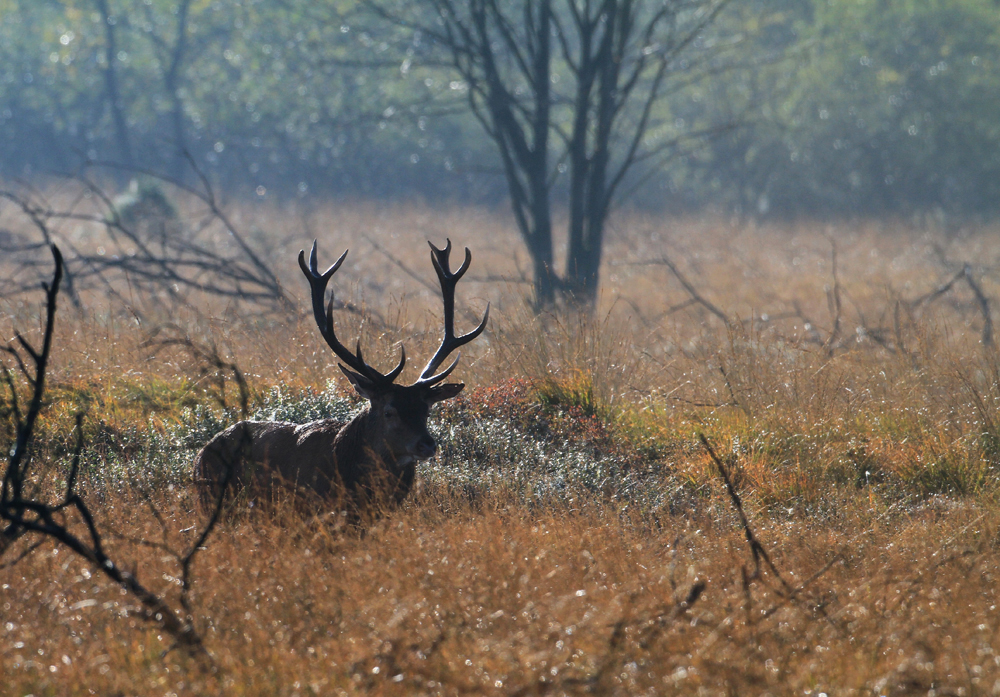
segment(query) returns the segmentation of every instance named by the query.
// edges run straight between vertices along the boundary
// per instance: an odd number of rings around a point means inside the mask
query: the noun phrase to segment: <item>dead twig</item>
[[[38,192],[25,186],[20,190],[0,190],[0,198],[16,205],[42,237],[40,244],[8,235],[10,242],[0,246],[18,260],[19,276],[32,271],[40,275],[43,264],[34,253],[41,244],[59,243],[64,252],[64,289],[77,307],[79,293],[88,288],[102,288],[139,316],[133,301],[124,299],[119,289],[122,281],[148,301],[160,303],[162,297],[184,305],[188,293],[197,292],[228,298],[293,307],[277,278],[226,215],[209,183],[195,167],[202,183],[201,190],[145,170],[128,170],[156,181],[149,198],[132,201],[135,210],[129,216],[127,204],[120,204],[87,177],[87,169],[109,165],[89,161],[71,180],[79,184],[81,194],[68,207],[56,208]],[[200,224],[188,225],[178,217],[171,202],[159,188],[161,184],[200,201],[208,209]],[[58,232],[57,223],[83,224],[103,229],[104,235],[97,249],[84,249]],[[202,239],[202,233],[215,223],[221,224],[235,251],[230,252],[215,248],[211,240]],[[29,291],[36,282],[10,278],[0,283],[0,293],[6,296]],[[87,199],[96,207],[89,210],[79,208]]]
[[[964,281],[972,292],[977,306],[983,319],[982,340],[983,346],[991,349],[994,345],[994,333],[992,315],[989,299],[974,275],[972,265],[967,262],[963,262],[960,269],[931,292],[917,298],[909,303],[911,311],[935,301],[951,291],[959,282]],[[943,265],[952,265],[940,248],[936,248],[937,255]]]
[[[704,434],[698,433],[699,439],[711,458],[724,482],[731,501],[738,515],[754,560],[754,572],[747,579],[748,583],[761,577],[761,560],[780,583],[786,594],[791,594],[795,589],[786,581],[771,560],[769,555],[754,533],[743,507],[742,501],[732,482],[731,478],[724,464],[715,452]]]
[[[25,412],[18,405],[16,384],[9,368],[3,367],[4,380],[9,390],[10,408],[4,410],[13,421],[16,439],[5,468],[0,489],[0,519],[7,524],[0,532],[0,556],[23,537],[38,536],[12,563],[22,560],[41,546],[43,541],[51,541],[70,550],[139,601],[143,618],[156,624],[190,655],[206,663],[212,662],[200,636],[193,626],[191,615],[179,613],[161,596],[148,589],[135,574],[124,569],[111,558],[104,544],[104,537],[89,506],[76,489],[84,440],[82,428],[84,413],[76,413],[76,440],[61,502],[52,503],[25,492],[31,483],[28,475],[36,424],[42,408],[55,320],[57,300],[63,276],[64,262],[59,248],[53,244],[51,250],[55,266],[52,281],[43,285],[46,296],[46,318],[42,346],[38,350],[20,335],[15,335],[18,346],[8,345],[3,349],[7,354],[16,356],[19,369],[25,373],[32,392]],[[83,534],[71,530],[66,514],[74,514],[83,526]],[[21,358],[22,351],[28,359]]]
[[[693,301],[701,305],[723,322],[726,327],[730,327],[731,323],[727,315],[716,306],[699,293],[692,283],[684,276],[673,262],[664,254],[660,259],[642,263],[645,265],[662,265],[667,267],[678,281],[688,293]]]
[[[195,341],[174,325],[164,325],[153,330],[142,343],[140,347],[152,349],[151,357],[155,357],[161,352],[170,348],[182,348],[197,362],[199,379],[209,381],[215,388],[214,399],[225,410],[231,409],[226,397],[226,374],[231,375],[237,385],[239,397],[239,411],[245,419],[249,411],[249,404],[251,397],[249,386],[242,371],[236,363],[222,358],[214,344],[206,346]],[[174,334],[160,339],[162,332]]]
[[[973,276],[970,264],[965,264],[962,271],[964,279],[974,294],[977,304],[983,317],[982,342],[985,347],[992,348],[994,343],[993,338],[993,324],[989,301],[979,284]]]
[[[823,347],[828,358],[832,358],[835,347],[841,332],[842,312],[841,287],[838,272],[838,261],[836,241],[830,238],[833,287],[827,290],[827,300],[833,322],[833,326],[829,336]]]

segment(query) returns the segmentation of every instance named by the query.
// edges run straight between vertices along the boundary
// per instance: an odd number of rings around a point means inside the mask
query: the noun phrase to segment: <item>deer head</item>
[[[449,260],[451,244],[449,239],[444,249],[439,249],[429,242],[432,263],[438,276],[442,292],[444,333],[440,346],[424,368],[416,381],[408,386],[395,383],[406,363],[406,353],[403,347],[398,364],[388,373],[381,373],[364,360],[359,340],[353,353],[339,341],[335,333],[333,319],[333,298],[324,306],[327,284],[346,258],[347,251],[322,274],[318,270],[316,241],[312,247],[307,265],[304,251],[299,251],[299,265],[310,284],[314,317],[322,336],[342,363],[339,367],[357,391],[370,404],[365,422],[364,446],[379,456],[399,466],[430,458],[436,451],[436,442],[427,429],[427,419],[432,404],[457,396],[465,384],[443,382],[457,366],[460,353],[445,370],[437,372],[449,355],[481,334],[488,320],[489,305],[479,325],[469,333],[459,336],[454,334],[454,296],[457,283],[468,269],[471,262],[471,252],[466,248],[464,262],[458,270],[451,272]]]

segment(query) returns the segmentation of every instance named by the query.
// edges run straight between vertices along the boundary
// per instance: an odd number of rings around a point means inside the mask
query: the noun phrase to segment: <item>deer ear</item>
[[[425,394],[424,399],[428,404],[432,404],[452,398],[456,396],[464,389],[465,385],[461,383],[447,383],[435,386],[428,389]]]
[[[342,365],[338,364],[338,366],[355,388],[361,396],[370,401],[372,400],[376,392],[374,383],[367,378],[346,368]]]

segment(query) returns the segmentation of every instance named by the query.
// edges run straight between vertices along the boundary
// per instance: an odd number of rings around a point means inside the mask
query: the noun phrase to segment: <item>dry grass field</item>
[[[599,307],[591,319],[563,309],[534,315],[522,271],[531,268],[505,211],[358,204],[280,209],[263,203],[230,207],[230,219],[271,266],[293,307],[220,299],[185,290],[171,296],[137,291],[124,275],[61,299],[46,403],[33,456],[38,490],[56,497],[65,476],[75,413],[85,411],[82,487],[112,557],[176,608],[180,601],[178,553],[191,544],[204,517],[192,497],[190,461],[211,434],[240,418],[235,384],[189,351],[155,342],[180,336],[240,367],[250,387],[249,411],[257,417],[305,421],[358,408],[312,321],[294,255],[318,236],[322,263],[350,246],[349,259],[333,283],[350,306],[336,315],[341,337],[361,336],[371,362],[387,368],[402,342],[419,364],[438,341],[440,304],[424,240],[472,247],[474,266],[458,291],[460,329],[493,303],[488,333],[465,349],[456,375],[469,388],[432,417],[442,451],[418,469],[418,489],[404,504],[358,531],[333,516],[306,520],[291,510],[238,512],[218,526],[192,564],[190,610],[211,658],[191,658],[138,610],[136,600],[66,548],[47,542],[22,557],[34,539],[21,540],[0,557],[0,693],[7,695],[534,695],[615,694],[977,695],[1000,692],[999,544],[1000,355],[984,330],[1000,292],[1000,228],[945,230],[901,223],[753,225],[718,218],[666,219],[624,213],[612,221]],[[41,291],[0,300],[2,336],[40,336]],[[771,561],[758,569],[735,507],[699,434],[711,442],[739,491],[752,530]],[[50,221],[59,244],[79,250],[107,244],[100,229],[71,219]],[[0,206],[0,228],[9,238],[38,240],[22,214]],[[13,255],[0,262],[7,279],[26,276]],[[226,234],[207,226],[211,244],[226,248]],[[200,211],[182,208],[181,222],[192,226]]]

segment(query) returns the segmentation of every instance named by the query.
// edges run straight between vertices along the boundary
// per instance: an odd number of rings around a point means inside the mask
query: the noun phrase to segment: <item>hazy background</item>
[[[42,173],[72,173],[88,160],[113,162],[191,181],[195,175],[184,150],[219,189],[238,198],[367,198],[504,204],[508,192],[494,147],[467,109],[466,86],[421,37],[372,13],[363,2],[299,0],[0,0],[0,177],[33,180]],[[672,63],[668,97],[656,105],[656,126],[646,138],[670,144],[655,170],[634,175],[635,192],[625,200],[648,210],[691,213],[709,208],[756,217],[934,216],[983,217],[997,213],[1000,160],[1000,6],[993,0],[745,0],[730,3],[693,47],[699,54]]]

